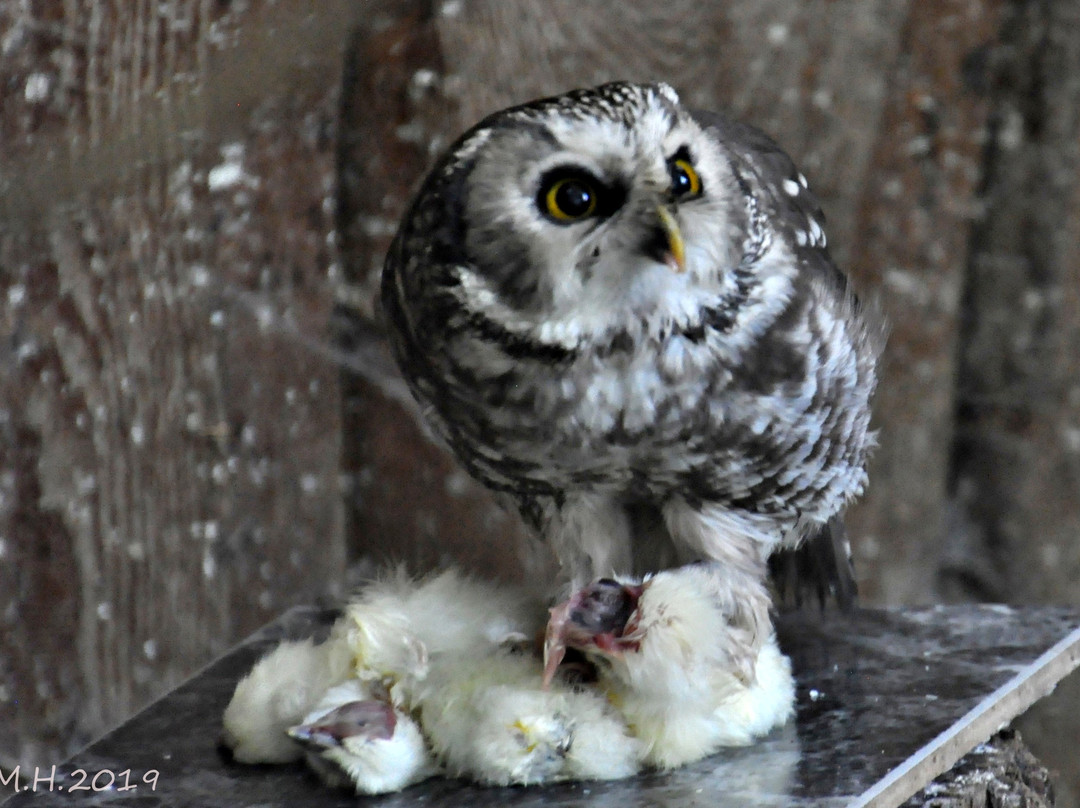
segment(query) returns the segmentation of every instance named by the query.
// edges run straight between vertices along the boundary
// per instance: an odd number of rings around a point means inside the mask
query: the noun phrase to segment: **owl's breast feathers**
[[[866,330],[851,315],[854,303],[817,279],[799,274],[789,304],[762,333],[733,355],[726,343],[728,319],[723,311],[708,311],[690,327],[657,336],[620,331],[598,345],[583,344],[572,350],[555,348],[472,321],[464,311],[447,317],[454,327],[439,332],[427,327],[399,345],[419,399],[430,404],[433,424],[474,474],[490,486],[515,493],[552,494],[583,488],[617,488],[662,498],[677,492],[685,498],[796,518],[800,515],[827,519],[864,486],[866,455],[873,441],[868,426],[874,363]]]

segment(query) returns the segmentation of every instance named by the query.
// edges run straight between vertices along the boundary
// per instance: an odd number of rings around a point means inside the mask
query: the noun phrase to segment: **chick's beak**
[[[295,726],[288,730],[289,736],[306,745],[318,748],[333,748],[342,746],[348,738],[363,738],[369,740],[388,740],[394,736],[396,717],[392,707],[376,700],[364,700],[346,703],[330,711],[312,723]]]
[[[679,225],[674,215],[666,205],[658,205],[656,209],[659,222],[658,238],[655,247],[659,258],[672,270],[680,273],[685,271],[685,246]]]
[[[573,594],[567,601],[552,608],[545,638],[543,688],[547,690],[568,648],[593,649],[613,658],[621,658],[627,650],[638,650],[640,637],[631,630],[636,624],[635,613],[645,585],[621,584],[611,579],[600,579]]]

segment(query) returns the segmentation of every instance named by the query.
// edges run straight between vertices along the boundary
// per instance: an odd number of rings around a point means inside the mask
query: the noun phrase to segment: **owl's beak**
[[[674,271],[681,273],[686,269],[685,256],[685,247],[681,231],[673,214],[666,205],[658,205],[656,209],[664,244],[660,250],[662,261]]]

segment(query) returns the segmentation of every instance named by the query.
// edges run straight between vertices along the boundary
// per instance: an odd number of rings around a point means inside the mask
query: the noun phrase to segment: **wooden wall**
[[[402,559],[418,570],[455,560],[488,574],[514,577],[520,530],[426,437],[381,341],[373,300],[381,259],[410,190],[438,151],[482,113],[545,93],[616,78],[667,80],[695,105],[727,108],[770,132],[793,154],[823,199],[835,256],[893,324],[876,416],[881,435],[869,495],[850,513],[860,584],[870,603],[950,599],[1080,603],[1080,3],[1075,0],[758,0],[585,3],[577,1],[237,0],[12,0],[0,4],[0,675],[0,762],[44,762],[101,732],[289,605],[344,590],[347,567]]]
[[[46,760],[114,724],[292,603],[340,584],[345,557],[339,466],[341,414],[338,365],[326,349],[337,254],[333,238],[337,104],[343,36],[354,12],[349,2],[321,3],[326,16],[308,14],[305,4],[234,4],[193,0],[119,2],[0,3],[0,334],[0,614],[0,747],[6,760]]]

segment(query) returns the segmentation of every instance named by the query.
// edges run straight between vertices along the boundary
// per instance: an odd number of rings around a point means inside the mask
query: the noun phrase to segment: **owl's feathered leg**
[[[789,661],[780,652],[770,625],[766,624],[756,638],[750,679],[731,664],[730,602],[715,578],[715,564],[700,564],[662,572],[643,580],[601,580],[584,588],[552,611],[546,651],[555,655],[565,646],[578,648],[597,664],[600,685],[645,746],[644,764],[667,769],[697,760],[724,746],[745,745],[787,720],[793,714],[794,688]],[[550,655],[545,673],[549,679],[555,669]]]
[[[772,601],[768,586],[768,556],[783,538],[776,534],[774,520],[717,506],[693,506],[676,498],[664,506],[664,518],[671,536],[688,558],[701,559],[697,576],[706,588],[708,600],[726,622],[726,629],[715,639],[716,651],[726,659],[729,669],[749,684],[754,680],[756,660],[763,645],[772,633],[771,611]]]
[[[558,504],[553,500],[544,503],[541,518],[534,524],[553,550],[561,567],[561,575],[567,588],[562,595],[579,588],[597,577],[630,573],[634,570],[633,535],[630,515],[620,499],[608,493],[591,492],[570,495]]]

